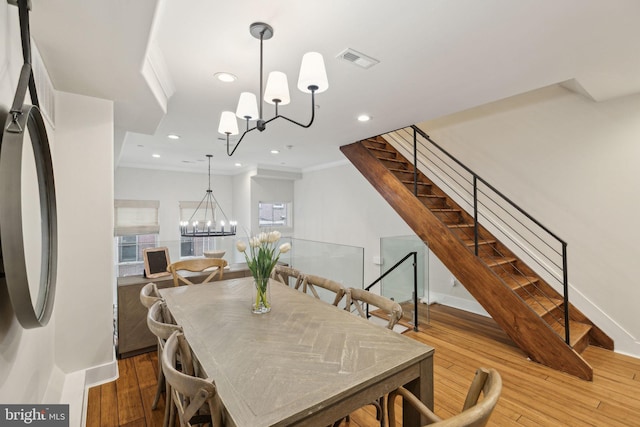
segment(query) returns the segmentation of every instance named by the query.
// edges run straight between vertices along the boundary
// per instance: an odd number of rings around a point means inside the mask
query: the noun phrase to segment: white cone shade
[[[321,93],[328,89],[328,82],[323,58],[321,54],[316,52],[308,52],[303,56],[298,83],[298,89],[303,92],[308,93],[312,92],[307,88],[311,85],[314,85],[318,87],[315,93]]]
[[[285,73],[277,71],[271,71],[268,78],[264,96],[265,101],[270,104],[275,104],[274,99],[280,99],[279,105],[285,105],[290,103],[290,98],[287,77]]]
[[[223,134],[238,135],[238,127],[237,120],[235,114],[231,111],[224,111],[221,113],[218,131],[219,133]]]
[[[257,101],[255,94],[248,92],[242,92],[240,96],[236,112],[236,116],[242,119],[246,119],[247,117],[251,120],[257,120],[259,117]]]

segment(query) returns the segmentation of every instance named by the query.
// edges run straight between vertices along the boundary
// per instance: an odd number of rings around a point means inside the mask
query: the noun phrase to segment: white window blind
[[[115,224],[114,233],[115,236],[123,236],[149,234],[159,234],[159,219],[158,217],[159,201],[149,200],[114,200],[114,207]]]
[[[216,217],[215,213],[216,207],[213,203],[205,207],[206,200],[201,203],[193,201],[179,201],[180,215],[180,221],[183,222],[190,221],[188,226],[192,226],[193,221],[198,221],[200,226],[206,225],[207,221],[212,221],[212,227],[215,223]],[[196,211],[196,210],[200,204],[200,208]],[[206,211],[206,221],[205,219],[205,209]]]

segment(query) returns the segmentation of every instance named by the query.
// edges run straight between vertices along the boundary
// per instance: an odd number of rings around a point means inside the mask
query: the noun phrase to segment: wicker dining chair
[[[362,289],[353,288],[349,288],[346,293],[347,297],[347,309],[351,311],[351,305],[355,306],[357,311],[360,316],[366,318],[366,309],[365,305],[374,306],[386,312],[388,319],[387,328],[392,329],[402,317],[403,313],[402,307],[398,303],[387,298]]]
[[[302,285],[302,291],[305,293],[311,293],[316,298],[321,299],[316,289],[316,287],[327,290],[335,294],[332,304],[337,307],[344,297],[346,293],[346,288],[338,282],[322,277],[314,275],[305,275]]]
[[[169,426],[169,411],[170,403],[169,390],[164,375],[160,358],[165,345],[166,340],[170,337],[173,332],[182,331],[182,327],[175,324],[163,300],[158,300],[149,308],[147,316],[147,325],[149,329],[157,338],[158,358],[158,373],[156,394],[152,406],[152,410],[156,409],[163,389],[166,389],[165,400],[165,410],[163,427]]]
[[[496,405],[501,393],[502,385],[501,377],[495,369],[479,368],[470,386],[461,413],[443,420],[428,408],[414,395],[403,387],[400,387],[389,394],[388,401],[388,413],[389,427],[395,427],[395,401],[397,396],[401,396],[423,416],[429,421],[425,425],[445,427],[481,427],[486,425]],[[478,403],[481,392],[485,397]]]
[[[302,284],[304,279],[304,275],[298,270],[292,267],[277,264],[272,272],[272,278],[286,285],[286,286],[290,286],[290,279],[295,279],[294,289],[298,289]]]
[[[159,292],[156,284],[152,282],[146,284],[142,287],[139,295],[140,301],[144,306],[148,309],[157,301],[162,299]]]
[[[217,393],[216,385],[212,379],[199,378],[195,375],[194,360],[191,350],[182,332],[175,331],[167,340],[161,355],[162,366],[168,386],[168,395],[172,401],[170,417],[170,425],[174,426],[175,414],[174,410],[177,410],[181,427],[189,426],[206,423],[210,424],[214,427],[222,426],[222,404]],[[177,359],[181,361],[182,372],[175,368]]]
[[[217,267],[200,283],[206,283],[214,280],[217,275],[218,280],[223,280],[224,269],[228,264],[226,260],[221,258],[194,258],[196,259],[191,259],[174,262],[167,267],[167,270],[172,274],[175,287],[182,285],[180,284],[191,285],[195,284],[186,277],[180,274],[179,271],[202,272],[210,268]]]

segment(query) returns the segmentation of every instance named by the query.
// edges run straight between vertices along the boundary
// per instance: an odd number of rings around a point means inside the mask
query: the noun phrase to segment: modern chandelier
[[[265,23],[257,22],[250,25],[250,32],[253,37],[260,40],[260,77],[259,92],[260,102],[258,106],[255,94],[248,92],[241,92],[235,116],[246,121],[246,129],[231,151],[230,149],[229,136],[239,134],[237,120],[232,111],[223,111],[221,114],[218,132],[226,135],[228,157],[232,156],[242,141],[246,134],[256,129],[261,132],[265,130],[267,124],[277,119],[282,118],[305,129],[311,126],[315,117],[315,94],[323,92],[328,89],[328,82],[322,54],[315,52],[308,52],[303,57],[298,82],[298,89],[303,92],[311,94],[311,119],[306,125],[279,114],[278,109],[279,105],[288,105],[290,100],[287,77],[285,73],[278,71],[269,72],[266,88],[263,92],[263,41],[271,38],[274,33],[273,27]],[[268,120],[264,120],[263,113],[263,101],[275,105],[275,116]],[[249,121],[256,121],[255,126],[250,128]]]
[[[182,237],[209,237],[232,236],[236,235],[237,223],[234,221],[229,221],[221,207],[216,200],[211,187],[211,162],[212,154],[205,155],[209,160],[208,173],[208,187],[203,198],[199,203],[188,221],[180,221],[180,232]],[[218,206],[225,220],[220,222],[220,228],[216,229],[215,214],[215,208]],[[204,210],[204,215],[199,215],[200,209]],[[203,219],[202,224],[198,219]],[[229,225],[225,230],[225,224]]]

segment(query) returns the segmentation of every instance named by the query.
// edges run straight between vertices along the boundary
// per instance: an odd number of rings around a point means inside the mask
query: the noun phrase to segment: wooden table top
[[[258,427],[262,426],[304,424],[306,418],[366,389],[397,375],[432,358],[433,348],[381,327],[279,283],[271,281],[272,311],[258,316],[250,311],[254,293],[252,277],[220,281],[210,284],[187,286],[160,290],[178,324],[182,324],[185,335],[207,376],[214,379],[232,425]],[[396,384],[391,381],[389,386],[397,387],[407,380],[405,376],[402,382]],[[425,398],[432,401],[432,395]]]

